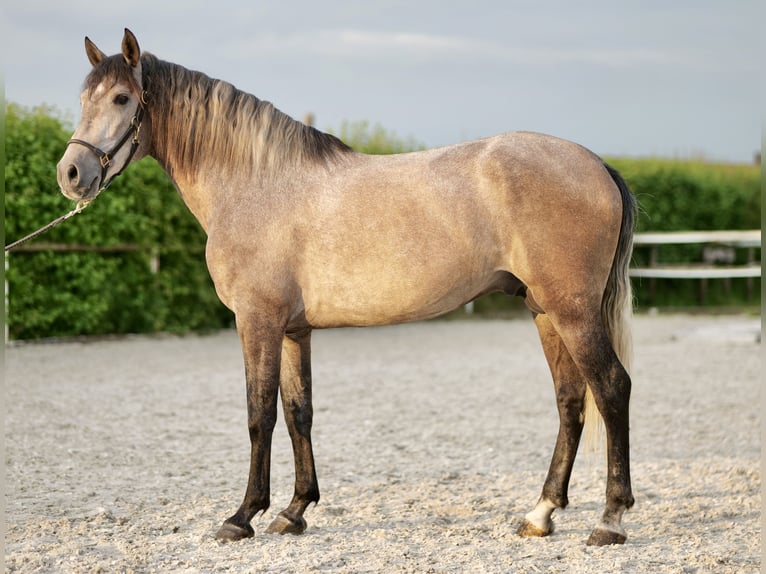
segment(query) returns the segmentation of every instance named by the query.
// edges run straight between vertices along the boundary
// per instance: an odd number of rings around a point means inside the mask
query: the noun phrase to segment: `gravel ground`
[[[759,572],[761,563],[760,387],[763,374],[759,318],[660,315],[636,317],[631,436],[635,506],[623,519],[630,539],[623,547],[589,548],[584,544],[603,506],[604,454],[579,456],[570,487],[570,508],[554,513],[557,531],[545,539],[520,539],[514,532],[539,495],[555,439],[557,418],[550,379],[532,320],[431,322],[381,328],[315,332],[313,348],[315,407],[314,440],[322,501],[307,511],[308,529],[301,537],[259,534],[240,543],[221,545],[212,538],[221,521],[237,507],[243,494],[249,456],[241,356],[235,332],[183,337],[132,337],[116,340],[19,345],[6,349],[6,568],[8,572],[609,572]],[[273,440],[272,508],[252,522],[258,533],[289,500],[292,492],[292,454],[282,421]]]

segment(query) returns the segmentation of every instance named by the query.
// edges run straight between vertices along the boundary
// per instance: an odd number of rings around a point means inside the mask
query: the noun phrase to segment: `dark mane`
[[[350,148],[336,137],[294,120],[269,103],[238,89],[231,84],[159,59],[145,52],[141,58],[144,88],[147,92],[147,110],[151,118],[154,150],[157,158],[173,174],[182,174],[193,179],[198,170],[215,165],[239,173],[257,171],[262,175],[276,172],[308,162],[330,164],[339,160]],[[127,83],[137,91],[130,69],[118,55],[103,60],[86,79],[86,88],[92,90],[106,78]]]

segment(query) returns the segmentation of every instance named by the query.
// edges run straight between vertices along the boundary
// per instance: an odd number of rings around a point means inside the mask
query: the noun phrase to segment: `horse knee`
[[[248,418],[248,427],[251,441],[255,442],[256,441],[270,438],[276,425],[277,418],[276,413],[269,413],[267,414],[261,413]]]
[[[306,437],[310,435],[311,430],[313,423],[313,407],[309,402],[303,401],[289,401],[284,406],[286,421],[290,432],[296,432],[302,436]]]

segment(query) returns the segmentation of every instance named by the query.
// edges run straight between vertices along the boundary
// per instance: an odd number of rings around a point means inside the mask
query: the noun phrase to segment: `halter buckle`
[[[139,140],[141,125],[141,123],[137,116],[134,116],[131,121],[131,127],[133,128],[134,132],[132,140],[133,145],[139,145]]]
[[[104,153],[103,155],[99,157],[99,159],[102,169],[106,169],[111,163],[111,160],[108,154],[109,153]]]

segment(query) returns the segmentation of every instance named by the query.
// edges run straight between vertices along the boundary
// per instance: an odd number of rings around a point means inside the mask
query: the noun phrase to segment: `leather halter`
[[[147,103],[147,92],[144,90],[141,95],[140,100],[134,115],[127,130],[111,150],[105,152],[96,146],[83,140],[75,138],[70,139],[67,143],[67,147],[71,144],[77,144],[85,147],[96,155],[101,166],[101,172],[98,191],[102,191],[107,188],[116,177],[121,174],[130,163],[139,145],[139,138],[141,125],[144,113],[144,107]],[[132,136],[131,147],[126,161],[121,168],[105,181],[106,174],[114,156],[126,143]]]

